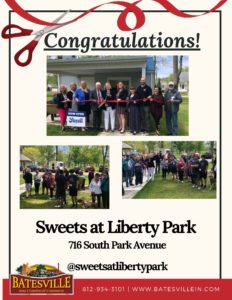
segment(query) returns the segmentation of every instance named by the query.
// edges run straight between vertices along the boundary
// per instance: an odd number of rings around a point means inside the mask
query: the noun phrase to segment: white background
[[[22,263],[29,262],[29,264],[44,263],[56,265],[58,261],[65,272],[68,262],[86,263],[111,262],[121,260],[127,263],[158,263],[163,260],[169,264],[169,271],[161,273],[152,272],[148,275],[142,275],[138,272],[131,273],[121,272],[78,273],[78,277],[87,278],[100,277],[132,278],[219,278],[219,198],[212,200],[121,200],[121,145],[122,137],[62,137],[46,137],[46,109],[45,105],[46,89],[46,52],[42,51],[44,45],[41,39],[30,66],[23,68],[18,67],[12,59],[12,167],[12,272]],[[34,145],[61,144],[73,145],[110,144],[111,182],[111,207],[110,211],[84,210],[19,210],[19,145]],[[161,31],[170,35],[190,35],[201,32],[200,44],[202,51],[174,53],[189,55],[190,81],[189,114],[189,137],[185,137],[184,140],[219,140],[219,14],[212,14],[202,17],[186,20],[167,14],[146,14],[146,24],[137,33],[149,35]],[[198,225],[198,235],[158,235],[154,240],[145,235],[122,235],[118,236],[102,235],[41,235],[35,234],[35,222],[40,219],[50,223],[75,223],[96,223],[102,221],[124,219],[129,223],[159,223],[163,220],[171,220],[177,223],[185,222],[188,218]],[[223,278],[231,278],[231,273],[230,212],[231,208],[229,163],[225,164],[230,150],[230,84],[229,36],[226,26],[231,11],[227,3],[223,8],[223,96],[222,100],[223,116],[223,167],[222,171],[223,213]],[[3,87],[2,94],[3,112],[0,120],[3,140],[1,151],[3,175],[1,181],[3,183],[1,209],[2,215],[0,227],[3,247],[1,253],[1,278],[8,278],[8,200],[7,186],[8,166],[7,129],[8,115],[8,94],[7,69],[8,56],[7,41],[1,40],[1,60],[4,66],[2,80]],[[130,240],[166,242],[168,246],[166,251],[147,250],[119,251],[83,251],[69,250],[67,240],[81,240],[97,241],[108,240]],[[76,35],[112,35],[118,31],[116,24],[117,13],[113,15],[92,14],[72,25],[59,29],[59,35],[65,34],[69,36]],[[18,1],[27,9],[86,9],[101,1],[84,1],[86,5],[72,1],[52,5],[52,1],[29,1]],[[190,1],[184,7],[181,1],[171,1],[180,9],[209,9],[218,1],[204,1],[204,7],[200,1]],[[13,54],[30,41],[31,37],[12,41],[12,50]],[[37,25],[29,23],[14,14],[13,21],[26,28],[40,29]],[[144,9],[163,9],[159,5],[145,0],[140,6]],[[1,12],[4,8],[3,20],[1,17],[1,28],[8,23],[6,5],[2,5]],[[41,18],[49,20],[53,19],[54,14],[38,14]],[[143,137],[143,140],[158,140],[158,138]],[[105,6],[106,9],[120,9],[115,6]],[[140,51],[141,55],[150,53]],[[142,140],[140,136],[132,139]],[[118,54],[110,51],[109,55]],[[175,140],[182,140],[180,136]],[[107,28],[103,22],[107,22]],[[170,140],[167,136],[164,140]]]

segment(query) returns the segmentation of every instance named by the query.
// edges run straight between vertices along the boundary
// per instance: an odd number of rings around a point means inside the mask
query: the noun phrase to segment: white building
[[[116,87],[116,83],[119,81],[123,81],[127,89],[132,85],[136,87],[138,86],[141,77],[145,77],[147,84],[153,87],[155,82],[155,73],[154,56],[82,56],[78,57],[72,56],[62,56],[60,57],[49,57],[47,61],[47,73],[58,74],[58,84],[64,84],[69,86],[71,82],[75,82],[79,86],[81,81],[86,81],[89,89],[93,89],[95,86],[95,82],[99,81],[103,84],[106,82],[111,82],[112,87]]]

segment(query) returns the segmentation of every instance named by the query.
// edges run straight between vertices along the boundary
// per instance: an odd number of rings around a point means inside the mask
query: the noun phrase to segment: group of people
[[[77,195],[79,190],[85,190],[85,177],[82,170],[78,168],[68,170],[66,169],[62,170],[57,168],[55,172],[48,170],[41,174],[37,169],[34,175],[32,173],[30,168],[26,168],[23,172],[23,178],[25,182],[26,194],[26,198],[31,197],[33,182],[34,186],[35,195],[39,195],[40,191],[40,187],[42,187],[42,195],[49,196],[51,200],[56,198],[57,202],[55,208],[63,208],[67,205],[66,196],[66,192],[68,191],[72,201],[72,205],[71,208],[78,208],[78,202]],[[100,173],[95,172],[94,168],[90,168],[88,174],[88,182],[89,180],[88,188],[91,194],[92,204],[93,207],[102,208],[109,208],[109,175],[108,170],[104,170]]]
[[[165,180],[167,179],[167,174],[171,173],[172,177],[172,180],[177,180],[182,183],[187,180],[191,183],[193,188],[201,189],[205,189],[207,186],[207,179],[209,175],[210,188],[216,188],[216,174],[217,170],[216,163],[216,159],[212,159],[212,166],[213,167],[209,168],[209,163],[203,154],[200,158],[200,154],[196,152],[191,155],[182,155],[177,159],[174,154],[169,151],[167,151],[164,155],[160,152],[153,153],[144,155],[128,155],[122,159],[122,173],[123,179],[127,186],[125,187],[142,185],[145,177],[147,181],[155,179],[155,174],[162,173],[162,179]]]
[[[155,135],[160,135],[160,123],[163,113],[163,105],[165,109],[167,133],[169,135],[178,135],[178,116],[179,106],[182,101],[181,95],[175,87],[173,82],[169,82],[168,88],[163,95],[161,88],[156,87],[152,90],[150,86],[146,84],[145,78],[141,77],[140,84],[137,88],[132,86],[127,90],[123,82],[118,82],[116,89],[113,89],[110,83],[107,81],[103,87],[101,82],[96,82],[94,90],[90,91],[85,81],[81,81],[79,88],[76,83],[71,83],[69,92],[65,85],[61,84],[58,93],[54,95],[52,102],[56,104],[60,118],[61,130],[65,130],[67,114],[69,110],[77,112],[85,112],[86,122],[90,123],[90,115],[92,112],[92,128],[100,132],[102,123],[102,113],[104,117],[104,131],[108,132],[110,129],[113,133],[116,128],[116,114],[118,119],[118,131],[122,134],[124,133],[128,123],[131,133],[135,135],[140,132],[146,132],[150,131],[150,114],[153,118],[155,123]],[[85,131],[87,128],[82,127],[81,130]]]

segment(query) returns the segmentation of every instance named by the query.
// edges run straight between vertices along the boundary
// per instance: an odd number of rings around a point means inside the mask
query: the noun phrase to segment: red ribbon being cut
[[[155,102],[155,100],[151,98],[145,98],[141,99],[137,99],[133,100],[129,99],[125,100],[98,100],[94,99],[86,100],[78,100],[80,101],[72,100],[71,100],[66,101],[68,100],[60,101],[66,103],[71,102],[75,103],[79,104],[77,103],[93,102],[101,104],[108,103],[124,103],[128,102],[126,103],[141,102],[146,101]]]

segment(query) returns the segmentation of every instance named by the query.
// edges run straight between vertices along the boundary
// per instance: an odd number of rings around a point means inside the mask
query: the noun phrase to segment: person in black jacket
[[[66,189],[67,179],[64,174],[64,171],[62,170],[60,170],[58,175],[57,175],[55,179],[56,183],[56,191],[57,205],[54,207],[59,208],[63,208],[65,204],[66,200]]]
[[[137,88],[136,92],[138,96],[139,99],[141,99],[140,104],[140,112],[141,130],[143,132],[145,132],[149,130],[149,126],[150,108],[150,99],[152,95],[152,91],[151,87],[146,84],[145,78],[142,77],[140,81],[140,85]]]
[[[33,181],[32,176],[31,170],[28,167],[25,171],[24,176],[23,174],[23,178],[25,182],[26,193],[26,197],[27,199],[30,195],[31,197],[31,190]]]
[[[108,132],[109,126],[109,121],[111,126],[111,131],[114,132],[115,128],[115,121],[116,107],[116,103],[111,101],[115,101],[115,93],[112,89],[111,84],[108,82],[105,83],[104,92],[104,98],[105,102],[102,103],[102,107],[104,114],[104,123],[105,131]]]
[[[127,107],[127,103],[125,100],[127,99],[128,95],[128,91],[126,90],[124,85],[123,82],[119,82],[117,86],[117,90],[116,99],[118,101],[117,106],[117,112],[119,124],[119,130],[122,135],[125,131],[126,120],[125,117]],[[121,101],[122,99],[122,103]]]
[[[60,118],[61,130],[64,131],[65,129],[65,124],[66,122],[68,109],[71,107],[71,103],[72,103],[69,98],[68,100],[67,94],[67,90],[66,86],[62,84],[61,86],[60,84],[60,91],[57,95],[57,107]]]

